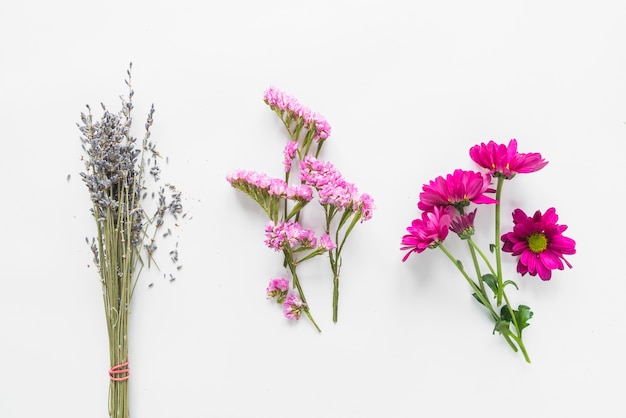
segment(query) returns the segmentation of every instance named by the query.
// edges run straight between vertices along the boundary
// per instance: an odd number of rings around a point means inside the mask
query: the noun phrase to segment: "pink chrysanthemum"
[[[467,239],[471,237],[474,233],[474,221],[477,210],[476,208],[472,212],[465,214],[455,216],[452,220],[450,226],[450,230],[458,235],[462,239]]]
[[[293,320],[299,320],[301,315],[304,308],[304,304],[298,295],[292,293],[287,296],[285,301],[283,304],[283,312],[286,318]]]
[[[421,219],[417,219],[413,220],[411,226],[407,227],[408,234],[403,236],[400,251],[410,250],[402,259],[403,263],[413,252],[421,253],[428,248],[434,248],[446,239],[448,234],[451,217],[446,209],[439,207],[434,207],[433,212],[423,212]]]
[[[507,179],[511,179],[518,173],[530,173],[540,170],[548,164],[539,153],[517,153],[517,139],[511,139],[508,146],[490,141],[486,144],[482,143],[471,148],[469,153],[471,158],[479,165],[484,168],[488,169],[490,173],[496,177],[502,177]]]
[[[575,253],[575,241],[562,235],[568,226],[557,224],[558,217],[554,208],[550,208],[542,215],[539,210],[530,218],[520,209],[516,209],[513,213],[514,230],[503,235],[501,239],[504,243],[502,251],[509,252],[514,256],[519,256],[517,270],[522,276],[527,273],[533,276],[539,275],[542,280],[546,281],[551,279],[551,272],[555,269],[564,270],[564,263],[571,269],[571,264],[564,258],[565,254],[570,255]]]
[[[289,283],[288,279],[282,278],[275,278],[270,281],[268,286],[266,290],[267,296],[269,298],[276,298],[278,303],[283,303],[287,295],[289,287]]]
[[[490,189],[491,177],[489,174],[484,175],[478,172],[468,171],[457,169],[452,174],[448,174],[445,178],[440,176],[422,187],[423,191],[419,196],[418,208],[423,211],[428,212],[432,212],[434,207],[453,206],[460,210],[463,207],[468,205],[472,202],[478,204],[495,204],[499,202],[485,195],[486,192],[494,192]]]

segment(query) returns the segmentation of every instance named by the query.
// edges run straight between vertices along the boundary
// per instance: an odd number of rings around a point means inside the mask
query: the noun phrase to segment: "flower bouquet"
[[[81,113],[82,124],[77,124],[81,133],[82,147],[85,153],[85,171],[80,174],[89,191],[92,204],[91,212],[95,221],[96,237],[88,240],[101,281],[108,335],[110,364],[109,415],[114,418],[127,418],[129,414],[128,380],[130,375],[128,352],[128,327],[133,293],[144,264],[150,266],[159,239],[171,236],[171,229],[160,235],[156,234],[165,225],[167,216],[177,217],[182,211],[181,196],[173,185],[159,186],[161,157],[150,137],[150,129],[153,123],[154,105],[150,108],[145,125],[145,132],[142,143],[138,146],[136,138],[131,135],[133,92],[131,85],[131,65],[127,71],[128,98],[121,97],[121,110],[117,113],[112,113],[102,104],[103,114],[99,120],[94,120],[91,109],[87,106],[88,113]],[[153,198],[159,194],[153,215],[147,215],[144,202],[152,186],[158,188],[150,194]],[[171,260],[177,263],[179,257],[173,257],[170,251]]]
[[[422,212],[420,217],[412,221],[401,241],[401,250],[408,250],[404,257],[403,262],[413,253],[420,253],[428,249],[439,248],[456,267],[472,289],[475,300],[486,309],[494,322],[494,332],[498,332],[516,353],[520,349],[526,361],[531,362],[522,338],[522,331],[528,326],[533,314],[529,306],[521,305],[514,309],[506,292],[508,285],[518,289],[516,282],[505,278],[502,268],[501,252],[510,253],[517,258],[517,272],[522,275],[538,276],[545,281],[550,280],[554,269],[563,270],[565,265],[573,267],[563,256],[575,254],[575,241],[563,235],[568,226],[558,224],[558,217],[555,209],[551,207],[543,213],[538,210],[530,217],[521,209],[513,210],[513,229],[501,235],[501,203],[504,182],[514,178],[519,173],[533,173],[545,167],[548,162],[538,153],[518,153],[516,139],[511,139],[508,145],[492,142],[473,146],[469,153],[473,161],[487,171],[483,173],[458,169],[445,177],[441,176],[423,186],[417,206]],[[495,262],[474,242],[476,209],[470,210],[471,204],[495,206],[494,240],[489,246],[489,251],[495,258]],[[467,243],[473,273],[468,272],[463,263],[451,254],[444,243],[450,231]],[[492,188],[492,179],[496,179],[496,189]],[[494,193],[494,197],[487,196]]]
[[[227,175],[227,181],[235,188],[245,193],[258,203],[269,219],[265,227],[266,245],[273,250],[284,254],[284,265],[289,271],[291,278],[279,277],[271,280],[266,290],[267,296],[283,306],[283,313],[289,319],[299,319],[304,312],[317,330],[321,331],[311,314],[297,270],[301,263],[327,253],[333,281],[333,322],[337,322],[340,274],[342,262],[342,251],[348,237],[356,225],[372,218],[373,200],[368,194],[360,194],[354,184],[347,182],[333,164],[318,159],[323,146],[331,131],[330,126],[322,116],[299,103],[296,99],[271,86],[265,93],[264,101],[279,117],[291,138],[283,149],[283,178],[274,178],[254,171],[240,170]],[[324,219],[323,224],[315,230],[305,227],[304,209],[308,207],[316,194]],[[295,293],[289,291],[295,289]]]

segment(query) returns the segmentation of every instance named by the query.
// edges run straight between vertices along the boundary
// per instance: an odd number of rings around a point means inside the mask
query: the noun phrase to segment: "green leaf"
[[[518,286],[517,285],[514,281],[510,280],[505,280],[507,281],[503,282],[503,289],[506,285],[511,284],[518,290],[519,290]]]
[[[494,253],[496,247],[495,244],[490,244],[489,247],[489,251],[492,253]]]
[[[463,265],[461,261],[462,260],[457,259],[456,262],[457,266],[461,269],[463,269]]]
[[[532,317],[533,313],[528,306],[524,305],[519,305],[517,311],[515,311],[516,318],[520,333],[521,334],[522,329],[523,329],[530,325],[528,322]]]
[[[489,288],[493,291],[494,295],[497,293],[497,281],[495,277],[491,274],[486,274],[482,276],[482,280],[487,284]]]
[[[515,320],[520,336],[523,329],[530,325],[528,322],[533,315],[533,313],[528,306],[524,305],[519,305],[517,310],[513,310],[513,314],[515,315]],[[501,309],[501,318],[506,321],[513,322],[510,311],[508,305],[504,305]]]
[[[508,322],[512,322],[512,318],[510,310],[508,306],[509,305],[503,305],[500,312],[500,315],[502,319],[508,321]]]
[[[509,327],[510,323],[508,320],[501,319],[496,322],[493,333],[495,334],[496,331],[504,335],[509,335],[510,331]]]
[[[484,304],[482,300],[480,298],[476,293],[473,293],[472,295],[480,304],[484,306]]]

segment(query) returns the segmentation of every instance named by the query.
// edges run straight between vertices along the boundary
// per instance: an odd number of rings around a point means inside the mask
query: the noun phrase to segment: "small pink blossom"
[[[283,303],[287,295],[289,288],[289,283],[288,279],[282,278],[275,278],[270,281],[268,286],[266,290],[267,296],[269,298],[276,298],[278,303]]]
[[[305,229],[297,222],[279,222],[275,224],[270,220],[266,225],[265,233],[266,237],[265,244],[270,248],[279,251],[286,247],[293,248],[299,247],[304,248],[314,248],[317,244],[314,231]]]
[[[459,210],[472,202],[478,204],[495,204],[499,202],[485,195],[485,193],[495,191],[490,188],[491,178],[490,174],[483,174],[476,172],[457,169],[452,174],[448,174],[445,178],[441,176],[423,186],[423,191],[419,196],[418,208],[423,211],[430,212],[436,207],[453,206]]]
[[[320,237],[319,242],[319,247],[320,247],[328,251],[330,251],[336,248],[336,245],[328,234],[325,233]]]
[[[292,160],[294,159],[299,148],[298,142],[294,141],[289,141],[284,148],[284,172],[290,172],[292,165]]]
[[[482,143],[471,148],[469,153],[471,158],[479,165],[484,168],[488,169],[490,173],[497,177],[502,177],[506,179],[511,179],[518,173],[530,173],[540,170],[548,164],[539,153],[517,153],[517,139],[511,139],[508,146],[490,141],[486,144]]]
[[[354,202],[356,207],[352,210],[358,211],[359,209],[361,212],[361,216],[360,223],[371,219],[373,214],[374,206],[374,201],[372,197],[367,193],[363,193],[358,200]]]
[[[417,219],[413,220],[411,226],[407,227],[408,234],[403,237],[401,251],[409,250],[402,260],[404,263],[412,252],[420,253],[429,248],[434,248],[446,239],[451,221],[451,217],[446,209],[441,207],[435,206],[432,212],[423,212],[421,219]]]
[[[287,296],[284,302],[283,307],[283,312],[286,318],[293,320],[299,320],[301,315],[304,308],[304,304],[298,295],[292,293]]]
[[[555,208],[550,208],[542,215],[538,209],[532,217],[527,216],[521,209],[516,209],[513,213],[514,230],[505,234],[500,238],[503,242],[502,252],[510,252],[514,256],[519,256],[517,270],[522,276],[527,273],[533,276],[539,275],[542,280],[546,281],[551,279],[551,271],[556,269],[563,270],[564,266],[563,261],[570,269],[572,265],[564,258],[565,254],[571,255],[576,253],[574,240],[562,235],[568,226],[557,224],[558,218]]]

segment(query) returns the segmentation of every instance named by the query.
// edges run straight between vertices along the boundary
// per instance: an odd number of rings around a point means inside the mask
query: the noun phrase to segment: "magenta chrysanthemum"
[[[470,204],[470,202],[481,204],[495,204],[498,202],[483,193],[494,191],[490,189],[491,177],[489,174],[484,175],[480,173],[476,172],[457,169],[452,174],[448,174],[445,178],[440,176],[422,187],[423,191],[419,196],[418,208],[423,211],[430,212],[436,207],[454,206],[459,209]]]
[[[473,209],[475,210],[466,214],[458,215],[453,218],[450,225],[450,230],[458,235],[462,239],[467,239],[471,237],[474,233],[474,221],[477,209]]]
[[[292,293],[287,296],[285,301],[283,305],[283,312],[286,318],[293,320],[299,320],[301,315],[304,308],[304,304],[298,295]]]
[[[447,210],[440,207],[434,207],[433,212],[423,212],[421,219],[417,219],[413,220],[411,226],[407,227],[408,234],[403,237],[401,251],[409,250],[402,260],[403,262],[414,252],[420,253],[429,248],[434,248],[440,243],[444,241],[448,234],[451,218]]]
[[[471,148],[469,153],[471,158],[479,165],[484,168],[488,169],[490,173],[497,177],[503,177],[507,179],[511,179],[518,173],[530,173],[540,170],[548,164],[539,153],[517,153],[517,139],[511,139],[508,146],[490,141],[486,144],[482,143]]]
[[[517,208],[513,213],[514,230],[501,236],[503,243],[502,251],[509,252],[514,256],[519,256],[517,270],[522,276],[527,273],[532,276],[538,275],[543,280],[550,280],[552,271],[556,269],[563,270],[565,264],[571,269],[571,265],[563,256],[575,254],[575,241],[562,235],[568,226],[557,224],[558,217],[554,208],[550,208],[542,215],[538,209],[532,217],[527,216],[525,212]]]

